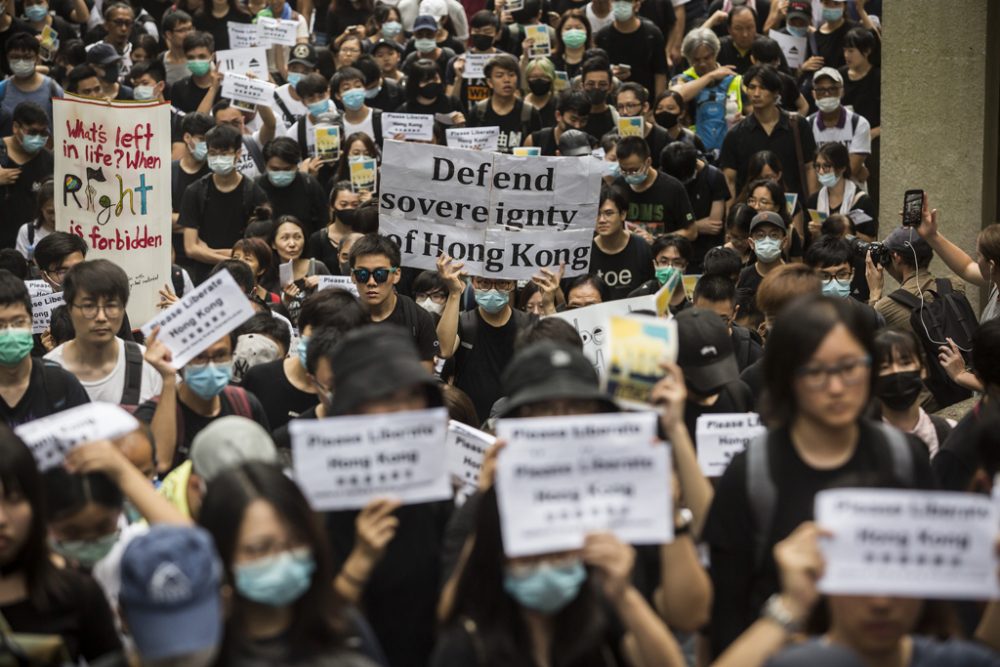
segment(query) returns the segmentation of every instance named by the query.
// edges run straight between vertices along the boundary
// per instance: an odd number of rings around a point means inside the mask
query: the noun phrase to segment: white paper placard
[[[318,280],[317,292],[327,289],[338,289],[349,292],[354,296],[358,298],[359,294],[356,284],[350,276],[332,275],[319,275]]]
[[[125,410],[112,403],[94,402],[68,409],[18,426],[14,430],[32,452],[40,470],[44,470],[61,465],[67,453],[77,445],[86,442],[104,439],[115,439],[139,428],[139,422]]]
[[[231,49],[238,49],[255,47],[261,44],[259,36],[259,30],[256,24],[248,24],[232,22],[227,22],[227,28]]]
[[[32,334],[41,334],[48,330],[50,324],[52,311],[56,308],[64,304],[63,292],[41,294],[40,296],[31,298],[32,308]]]
[[[293,260],[289,260],[288,262],[282,263],[278,265],[279,283],[282,288],[283,288],[292,283],[294,278]]]
[[[409,139],[421,141],[429,141],[433,139],[434,115],[428,114],[382,113],[383,138],[394,138],[398,135],[402,135],[404,139]]]
[[[148,337],[156,325],[161,327],[159,338],[172,353],[174,367],[180,369],[215,342],[253,316],[255,312],[249,300],[236,283],[227,269],[223,270],[201,283],[195,290],[186,294],[172,306],[141,327],[143,334]]]
[[[484,432],[451,419],[448,426],[448,453],[447,468],[452,477],[460,482],[463,488],[470,492],[478,488],[479,476],[486,451],[495,443],[496,438]]]
[[[233,73],[227,73],[223,78],[221,95],[231,100],[240,101],[258,105],[269,106],[273,105],[275,86],[268,81],[251,78]]]
[[[45,280],[37,279],[33,280],[25,280],[24,282],[29,294],[29,296],[33,298],[39,296],[52,293],[53,289]]]
[[[824,577],[818,582],[820,592],[835,595],[864,595],[956,599],[995,599],[1000,597],[1000,587],[995,542],[1000,524],[1000,509],[989,497],[968,493],[879,489],[836,489],[819,492],[815,500],[815,518],[818,525],[832,533],[832,538],[822,538],[820,544],[825,561]]]
[[[529,57],[533,58],[537,57],[548,56],[551,54],[551,28],[546,24],[537,24],[524,26],[525,34],[525,39],[533,39],[533,44],[530,49]]]
[[[784,54],[790,69],[794,70],[800,68],[804,61],[807,48],[807,37],[796,37],[773,29],[768,32],[768,36],[776,41],[782,50]]]
[[[697,457],[703,474],[707,477],[721,477],[735,455],[745,450],[749,442],[760,434],[766,433],[767,429],[757,413],[725,413],[721,414],[705,414],[698,417],[696,428],[696,443]]]
[[[244,76],[249,72],[253,72],[259,81],[267,81],[269,76],[266,48],[262,47],[217,50],[216,55],[217,70],[221,72],[229,72]]]
[[[298,22],[293,20],[285,20],[266,17],[258,17],[256,24],[259,32],[258,43],[260,46],[269,47],[275,45],[290,46],[294,46],[296,42],[298,26]]]
[[[629,444],[612,444],[599,437],[561,437],[557,434],[567,432],[560,417],[548,418],[550,427],[540,425],[532,431],[536,437],[512,439],[498,455],[496,483],[505,555],[515,557],[558,552],[582,548],[587,533],[610,531],[623,541],[634,544],[661,544],[673,540],[670,448],[667,444],[636,440]],[[603,430],[600,424],[595,424],[595,432]]]
[[[600,375],[604,377],[609,354],[609,339],[610,319],[612,315],[625,315],[639,310],[655,312],[656,308],[655,294],[646,296],[617,300],[591,306],[569,310],[552,315],[568,322],[576,328],[584,343],[584,353],[593,364]]]
[[[567,416],[556,419],[545,417],[512,419],[508,418],[498,420],[496,427],[497,437],[509,442],[587,441],[592,440],[603,444],[617,446],[652,443],[657,437],[657,413],[650,411]]]
[[[377,497],[395,497],[407,505],[449,499],[453,494],[446,465],[447,411],[444,407],[427,410],[382,414],[375,418],[366,415],[314,420],[292,420],[289,424],[295,477],[314,509],[320,511],[359,509]]]
[[[472,128],[450,128],[446,130],[446,138],[448,146],[459,148],[493,152],[497,150],[500,131],[498,125]]]
[[[476,53],[466,52],[463,57],[465,58],[465,67],[463,73],[463,79],[479,79],[484,78],[484,65],[496,54],[488,53]]]

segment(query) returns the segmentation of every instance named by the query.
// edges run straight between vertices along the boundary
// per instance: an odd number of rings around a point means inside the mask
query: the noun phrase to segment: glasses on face
[[[364,268],[353,269],[352,273],[358,283],[368,283],[372,276],[377,284],[384,284],[388,279],[390,275],[396,271],[398,267],[385,268],[383,267],[372,270]]]
[[[130,19],[115,19],[110,22],[115,26],[121,28],[131,28],[134,23],[134,21]]]
[[[655,260],[658,267],[672,267],[684,271],[687,267],[687,261],[681,258],[674,258],[662,257]]]
[[[814,88],[814,92],[817,96],[822,97],[827,97],[837,95],[840,91],[840,87],[822,87],[820,88]]]
[[[494,289],[498,291],[508,291],[513,289],[513,281],[500,279],[496,279],[474,278],[473,285],[475,289],[489,290]]]
[[[759,198],[751,197],[747,199],[747,204],[752,208],[758,206],[768,207],[772,207],[776,204],[772,200],[765,198]]]
[[[447,295],[441,292],[416,292],[414,296],[416,301],[422,301],[429,298],[432,302],[441,304],[445,303],[447,299]]]
[[[0,322],[0,330],[17,329],[26,329],[30,328],[32,324],[32,320],[26,316],[5,322]]]
[[[842,282],[846,282],[851,281],[854,273],[850,270],[841,270],[834,274],[826,273],[821,271],[821,276],[824,282],[828,283],[835,279]]]
[[[107,318],[112,319],[119,317],[122,313],[124,308],[122,304],[117,302],[112,302],[101,305],[92,303],[80,304],[72,304],[72,307],[80,311],[82,315],[85,319],[96,319],[98,311],[102,310]]]
[[[810,390],[824,390],[828,385],[831,377],[836,375],[844,386],[853,386],[867,380],[871,363],[871,357],[865,356],[844,360],[831,366],[817,364],[804,367],[796,371],[796,375],[801,379],[804,386]]]
[[[773,230],[771,231],[756,231],[750,236],[756,241],[762,241],[767,238],[777,241],[780,241],[784,238],[785,234],[778,230]]]
[[[620,172],[622,176],[637,175],[642,173],[646,170],[646,166],[644,165],[637,168],[631,169],[620,168]]]
[[[830,163],[821,163],[817,161],[813,164],[817,173],[823,173],[834,170],[834,166]]]
[[[225,364],[232,361],[232,352],[221,350],[211,354],[206,354],[200,355],[188,363],[191,366],[205,366],[210,363],[219,364]]]
[[[340,48],[340,52],[346,54],[360,54],[360,50],[356,47],[352,46],[343,46]]]
[[[616,108],[619,112],[632,113],[641,109],[643,103],[639,102],[628,102],[624,103],[619,103]]]

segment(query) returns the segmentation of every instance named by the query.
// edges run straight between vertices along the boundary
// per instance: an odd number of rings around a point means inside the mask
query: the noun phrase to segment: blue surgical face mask
[[[829,172],[818,174],[818,180],[821,185],[828,188],[833,187],[840,180],[838,175],[834,172]]]
[[[292,183],[296,176],[296,170],[286,171],[279,171],[269,170],[267,173],[268,180],[276,187],[286,187]]]
[[[835,278],[823,282],[822,288],[822,292],[825,296],[845,298],[849,297],[851,293],[851,281],[842,281]]]
[[[241,596],[260,604],[276,607],[285,606],[300,598],[309,588],[316,566],[314,558],[308,549],[298,549],[234,566],[235,588]]]
[[[47,137],[40,135],[35,135],[27,134],[22,137],[21,143],[26,152],[34,154],[40,151],[44,147],[47,142]]]
[[[289,84],[293,89],[299,81],[304,77],[304,74],[297,72],[289,72],[287,78]]]
[[[207,155],[207,143],[204,141],[198,141],[190,151],[193,158],[198,162],[204,161]]]
[[[633,14],[634,14],[632,2],[629,0],[615,0],[612,4],[612,10],[615,20],[624,22],[632,18]]]
[[[52,540],[51,545],[56,553],[86,569],[90,569],[110,552],[119,539],[119,531],[108,534],[94,540]]]
[[[507,570],[504,575],[504,590],[522,606],[546,614],[553,614],[559,612],[577,597],[581,588],[587,577],[586,571],[580,559],[570,563],[559,565],[543,563],[524,574],[514,574]]]
[[[604,170],[604,175],[616,179],[621,175],[619,162],[614,161],[605,161]]]
[[[306,336],[301,336],[297,344],[297,352],[298,358],[303,368],[307,370],[307,350],[310,337]]]
[[[495,314],[503,310],[509,304],[509,293],[505,292],[501,292],[495,289],[475,289],[475,300],[478,306],[488,313]]]
[[[832,23],[840,20],[844,13],[844,8],[826,8],[825,6],[822,10],[822,17],[824,21]]]
[[[754,240],[754,251],[757,258],[764,263],[768,264],[773,262],[780,258],[781,252],[781,241],[769,238],[765,238],[758,241]]]
[[[396,21],[388,21],[383,24],[381,29],[382,35],[385,39],[392,39],[399,35],[402,30],[402,26],[400,22]]]
[[[633,186],[637,186],[643,184],[647,177],[647,172],[648,171],[644,170],[636,174],[628,174],[624,175],[624,179],[626,183]]]
[[[414,46],[419,53],[429,53],[436,48],[436,41],[432,38],[419,38],[414,40]]]
[[[329,110],[330,100],[327,98],[308,105],[308,111],[313,117],[317,117]]]
[[[155,94],[155,86],[140,85],[135,87],[133,90],[135,100],[150,100],[154,98]]]
[[[183,378],[186,385],[198,396],[204,400],[208,400],[220,394],[231,381],[233,367],[231,362],[218,364],[213,362],[207,364],[186,366],[183,371]]]
[[[30,21],[36,22],[44,20],[48,14],[48,7],[43,4],[37,4],[30,7],[25,8],[25,16]]]
[[[360,109],[364,104],[366,97],[365,90],[362,88],[354,88],[343,93],[341,98],[345,108],[352,111]]]
[[[786,28],[788,33],[793,36],[799,38],[808,36],[809,30],[807,26],[803,27],[795,26],[788,24],[787,23]]]

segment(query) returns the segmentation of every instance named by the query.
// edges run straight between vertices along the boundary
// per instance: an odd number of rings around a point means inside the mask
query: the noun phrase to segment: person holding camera
[[[869,302],[884,318],[889,327],[913,332],[910,321],[911,309],[894,299],[891,294],[884,294],[884,273],[888,272],[900,285],[901,289],[914,295],[926,302],[934,301],[937,277],[931,272],[929,265],[933,257],[933,250],[914,228],[900,227],[891,232],[882,243],[887,254],[881,256],[881,261],[874,263],[880,253],[869,252],[866,258],[866,277],[870,291]]]

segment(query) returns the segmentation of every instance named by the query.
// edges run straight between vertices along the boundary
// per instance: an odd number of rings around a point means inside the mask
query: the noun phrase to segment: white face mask
[[[429,312],[435,314],[440,315],[443,310],[443,304],[434,302],[429,296],[423,300],[416,302],[420,307]]]
[[[831,113],[837,110],[840,106],[840,98],[836,97],[826,97],[817,99],[816,102],[817,108],[824,113]]]

